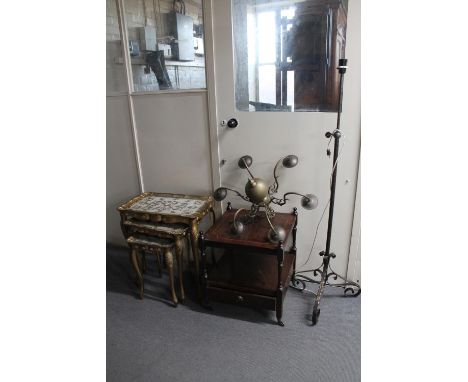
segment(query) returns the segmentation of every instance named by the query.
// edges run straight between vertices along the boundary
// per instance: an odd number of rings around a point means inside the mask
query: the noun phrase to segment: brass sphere
[[[244,227],[245,228],[243,223],[239,221],[235,221],[237,222],[233,222],[233,223],[231,226],[231,233],[233,233],[235,235],[239,235],[244,231]]]
[[[274,226],[275,230],[270,229],[268,234],[268,238],[272,243],[276,243],[280,241],[284,241],[285,237],[286,237],[286,233],[285,229],[280,226],[276,225]]]
[[[251,166],[253,161],[252,157],[248,155],[244,155],[246,156],[241,157],[238,162],[238,166],[243,169],[244,169]]]
[[[312,194],[306,194],[306,196],[301,199],[301,203],[302,207],[309,210],[314,209],[318,206],[318,197]]]
[[[284,167],[288,168],[292,168],[296,166],[298,163],[298,157],[295,155],[289,155],[285,157],[282,162]]]
[[[217,201],[221,201],[225,199],[227,195],[227,191],[226,188],[222,187],[221,187],[217,189],[216,189],[213,195],[214,199]]]
[[[269,188],[268,184],[263,180],[259,178],[252,178],[254,179],[249,179],[245,187],[245,192],[250,201],[255,204],[259,204],[264,203],[269,200],[269,196],[268,192]]]

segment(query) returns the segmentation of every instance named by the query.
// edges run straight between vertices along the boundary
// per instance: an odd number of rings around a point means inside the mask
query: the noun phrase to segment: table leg
[[[283,309],[282,296],[282,292],[280,297],[277,297],[276,315],[277,321],[279,326],[284,326],[284,324],[282,320]]]
[[[191,265],[190,264],[191,255],[193,258],[193,252],[191,242],[191,233],[190,235],[188,234],[185,239],[186,239],[187,257],[187,265]],[[194,259],[191,260],[195,261]]]
[[[295,222],[293,228],[292,234],[293,238],[293,242],[290,251],[294,256],[293,265],[292,282],[294,285],[296,273],[296,260],[297,256],[296,239],[297,233],[298,215],[297,208],[293,208],[293,214],[295,217]]]
[[[158,268],[159,277],[162,277],[162,270],[161,257],[161,253],[159,249],[156,249],[154,253],[155,253],[157,262]]]
[[[173,255],[170,249],[166,249],[164,254],[166,262],[166,265],[168,269],[169,278],[169,282],[171,293],[172,300],[175,306],[177,306],[178,302],[177,297],[175,293],[174,282],[173,261]]]
[[[195,275],[196,279],[197,291],[199,298],[201,297],[200,280],[199,256],[198,253],[198,222],[197,220],[193,220],[191,224],[191,243],[195,264]]]
[[[213,208],[210,208],[211,217],[212,221],[212,225],[214,225],[216,221],[216,216]],[[211,260],[213,265],[216,266],[216,259],[214,251],[214,248],[211,248]]]
[[[175,241],[176,250],[176,254],[178,270],[179,285],[180,291],[181,301],[183,302],[185,299],[185,294],[183,284],[183,255],[182,257],[183,249],[183,243],[181,238],[177,237]]]
[[[276,315],[277,321],[279,326],[285,326],[282,320],[283,308],[283,294],[282,275],[284,258],[283,244],[281,240],[279,243],[277,256],[278,268],[278,283],[276,297]]]
[[[143,251],[141,251],[142,256],[141,263],[141,269],[143,274],[146,273],[147,269],[147,262],[146,257],[146,253],[143,249]]]
[[[137,275],[137,281],[139,289],[139,295],[141,299],[143,299],[144,293],[144,283],[142,274],[139,267],[138,254],[138,250],[136,249],[132,249],[131,256],[131,261],[134,269]]]
[[[209,304],[207,292],[208,277],[207,273],[206,262],[206,252],[203,232],[200,232],[198,241],[199,241],[201,257],[201,265],[202,269],[201,270],[202,274],[200,282],[202,286],[203,294],[202,301],[202,305],[206,308],[211,310],[212,309],[210,305]]]
[[[138,251],[137,256],[137,260],[138,268],[139,268],[141,273],[143,274],[142,260],[140,255]]]

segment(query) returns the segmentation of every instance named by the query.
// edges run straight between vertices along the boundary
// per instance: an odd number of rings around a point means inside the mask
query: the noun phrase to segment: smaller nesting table
[[[144,283],[141,269],[138,258],[138,251],[141,250],[148,252],[153,253],[157,256],[159,268],[159,272],[161,272],[161,265],[159,261],[159,256],[161,252],[164,254],[164,258],[168,269],[171,294],[171,299],[175,306],[177,306],[178,302],[174,287],[173,256],[174,249],[175,250],[177,259],[179,275],[179,283],[181,296],[181,300],[184,301],[185,297],[182,279],[182,267],[181,250],[175,248],[175,240],[142,235],[131,236],[126,240],[131,249],[131,261],[137,276],[140,298],[143,299],[144,293]]]

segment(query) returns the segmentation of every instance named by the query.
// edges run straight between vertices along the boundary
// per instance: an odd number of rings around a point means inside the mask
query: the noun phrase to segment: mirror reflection
[[[346,22],[347,16],[347,0],[232,0],[234,52],[235,96],[237,109],[241,111],[336,111],[339,91],[339,77],[336,69],[339,59],[345,57]]]

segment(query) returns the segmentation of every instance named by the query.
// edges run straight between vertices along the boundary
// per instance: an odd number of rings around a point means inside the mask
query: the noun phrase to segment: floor
[[[327,288],[321,303],[321,313],[319,323],[312,328],[304,316],[310,312],[312,298],[310,294],[289,289],[285,300],[283,320],[286,327],[278,326],[273,312],[213,303],[214,311],[208,311],[197,305],[193,291],[193,284],[189,273],[185,273],[185,284],[189,295],[186,303],[174,308],[168,300],[167,276],[157,277],[155,261],[148,261],[148,273],[156,276],[145,276],[146,295],[144,300],[138,300],[132,277],[127,250],[122,248],[109,248],[107,252],[107,381],[131,381],[189,381],[212,382],[227,381],[349,382],[360,381],[360,298],[344,298],[341,289]]]

